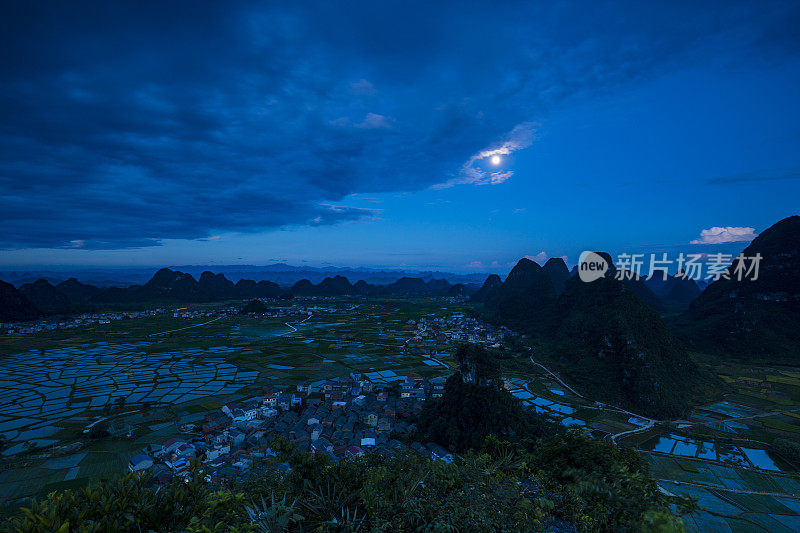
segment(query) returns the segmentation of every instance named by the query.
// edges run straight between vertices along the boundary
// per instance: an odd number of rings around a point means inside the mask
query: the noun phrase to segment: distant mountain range
[[[326,277],[341,276],[353,280],[363,280],[367,283],[375,285],[386,285],[405,277],[419,278],[425,281],[436,279],[444,279],[453,284],[464,284],[481,285],[487,273],[475,273],[463,274],[439,271],[419,271],[387,270],[363,268],[321,267],[300,267],[279,263],[264,266],[246,265],[194,265],[169,267],[198,278],[206,271],[224,274],[226,278],[234,283],[242,279],[257,281],[271,281],[287,288],[304,278],[317,285]],[[125,287],[133,285],[142,285],[150,279],[155,269],[150,267],[124,268],[101,268],[34,270],[14,270],[0,271],[0,278],[16,286],[44,279],[54,285],[71,278],[99,287]]]
[[[31,283],[24,283],[17,288],[4,281],[0,287],[0,308],[3,322],[30,320],[47,315],[62,315],[93,310],[111,306],[164,301],[183,302],[206,302],[263,298],[281,298],[286,299],[299,296],[467,296],[478,289],[477,285],[452,284],[444,279],[425,280],[421,278],[403,277],[385,285],[373,285],[361,279],[353,285],[346,277],[338,275],[324,278],[317,285],[306,279],[300,280],[287,289],[272,281],[240,279],[235,283],[226,278],[225,274],[203,271],[197,280],[189,273],[164,268],[159,270],[143,285],[102,288],[80,282],[72,278],[54,285],[44,278]]]

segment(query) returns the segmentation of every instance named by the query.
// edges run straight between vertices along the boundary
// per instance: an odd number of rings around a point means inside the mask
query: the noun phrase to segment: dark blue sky
[[[800,2],[574,2],[570,3],[380,2],[276,3],[272,4],[172,2],[90,3],[5,3],[0,14],[0,265],[255,264],[274,262],[505,271],[519,256],[576,258],[581,249],[710,251],[718,245],[741,249],[754,233],[797,211],[800,194]]]

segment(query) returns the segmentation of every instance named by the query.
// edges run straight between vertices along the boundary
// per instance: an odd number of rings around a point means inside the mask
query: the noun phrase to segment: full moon
[[[491,163],[496,166],[497,164],[498,166],[501,162],[501,158],[499,155],[495,155],[491,157]]]

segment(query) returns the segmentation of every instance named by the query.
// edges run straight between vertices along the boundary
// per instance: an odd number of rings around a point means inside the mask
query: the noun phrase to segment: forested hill
[[[754,266],[751,261],[735,261],[724,276],[708,286],[676,322],[676,329],[691,346],[699,350],[757,361],[800,364],[800,251],[800,216],[795,215],[782,220],[762,232],[742,253],[745,258],[760,256],[757,279],[752,279],[754,272],[747,276],[739,276],[740,271],[744,274]]]
[[[575,276],[565,280],[562,294],[557,294],[556,285],[559,281],[551,277],[550,271],[527,259],[521,259],[506,280],[486,295],[483,310],[487,318],[532,336],[541,346],[542,354],[557,364],[568,379],[592,397],[623,405],[638,412],[658,418],[678,417],[686,413],[697,393],[714,394],[719,384],[717,380],[701,372],[691,360],[682,344],[667,328],[653,303],[655,296],[638,278],[622,281],[615,278],[616,270],[612,267],[602,279],[586,284]],[[612,264],[610,257],[605,253],[607,261]]]

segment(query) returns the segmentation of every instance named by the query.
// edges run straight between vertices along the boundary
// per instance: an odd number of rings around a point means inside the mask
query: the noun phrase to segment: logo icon
[[[609,268],[608,263],[605,258],[597,253],[589,251],[585,251],[580,254],[579,261],[579,271],[578,269],[579,278],[584,282],[591,282],[603,277]]]

